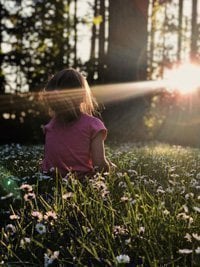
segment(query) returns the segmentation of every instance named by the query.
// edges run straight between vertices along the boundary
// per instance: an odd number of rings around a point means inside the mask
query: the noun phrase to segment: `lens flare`
[[[164,79],[165,77],[166,86],[168,90],[177,91],[181,93],[182,94],[187,94],[192,93],[196,91],[200,88],[200,65],[190,63],[186,63],[172,69],[168,70],[165,71]]]

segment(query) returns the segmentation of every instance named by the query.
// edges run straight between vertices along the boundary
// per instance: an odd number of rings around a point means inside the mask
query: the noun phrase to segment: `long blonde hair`
[[[90,88],[85,77],[81,73],[76,70],[72,68],[67,68],[69,69],[64,69],[56,73],[48,82],[45,88],[44,93],[44,99],[48,106],[55,112],[55,116],[58,121],[63,123],[67,123],[75,120],[79,117],[81,113],[85,113],[91,115],[95,113],[98,106],[97,102],[92,95]]]

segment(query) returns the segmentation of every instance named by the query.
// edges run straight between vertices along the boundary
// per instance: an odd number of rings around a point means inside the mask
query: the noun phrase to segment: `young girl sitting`
[[[46,86],[44,94],[44,99],[48,106],[51,119],[49,123],[43,127],[45,135],[45,143],[44,158],[42,164],[42,171],[48,173],[56,170],[64,177],[70,172],[74,172],[80,175],[86,175],[92,173],[96,168],[100,171],[109,171],[109,164],[105,156],[104,143],[107,134],[107,130],[102,121],[92,115],[95,111],[97,104],[92,95],[86,79],[79,72],[71,68],[69,69],[65,69],[55,74],[49,81]]]

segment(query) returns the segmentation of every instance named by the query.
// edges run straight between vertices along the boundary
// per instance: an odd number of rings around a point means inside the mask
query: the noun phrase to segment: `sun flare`
[[[200,65],[198,65],[190,63],[186,63],[179,66],[169,70],[169,69],[165,71],[165,78],[164,76],[167,85],[167,89],[174,91],[174,90],[179,92],[182,94],[188,94],[193,92],[200,88]]]

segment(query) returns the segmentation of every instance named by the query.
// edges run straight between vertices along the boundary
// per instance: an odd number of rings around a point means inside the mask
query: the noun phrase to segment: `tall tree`
[[[178,56],[177,54],[178,61],[181,61],[181,57],[182,43],[182,38],[183,24],[182,26],[183,22],[183,0],[179,0],[179,3],[178,18],[179,31],[178,36],[178,50],[177,52]]]
[[[74,50],[73,48],[74,52],[74,66],[77,66],[77,39],[78,35],[77,30],[77,25],[78,21],[77,16],[77,0],[74,0],[74,16],[73,20],[74,28]]]
[[[99,13],[101,17],[101,21],[102,20],[99,26],[99,43],[98,60],[98,78],[99,82],[104,82],[105,58],[105,32],[106,18],[105,14],[106,10],[105,4],[105,0],[100,0],[99,3]]]
[[[107,80],[110,81],[120,82],[121,81],[129,81],[133,80],[146,79],[146,68],[147,32],[147,24],[148,2],[150,1],[144,0],[114,0],[116,1],[109,0],[109,36],[108,43],[107,66]]]
[[[197,44],[199,37],[198,29],[197,18],[197,7],[198,1],[196,0],[192,0],[192,18],[191,25],[192,23],[191,38],[191,60],[194,61],[196,60],[197,56],[197,46],[198,48]]]
[[[3,23],[3,19],[5,19],[7,15],[7,12],[2,3],[0,1],[0,94],[3,94],[5,90],[5,75],[3,71],[3,67],[4,57],[5,56],[2,50],[3,40],[3,33],[5,33],[5,24]]]
[[[91,82],[95,81],[94,80],[95,73],[97,70],[96,71],[97,59],[96,55],[97,45],[98,35],[98,31],[97,27],[98,27],[97,23],[95,23],[95,19],[98,17],[99,9],[99,0],[94,0],[93,7],[92,5],[93,13],[93,18],[92,31],[91,40],[90,57],[89,61],[87,64],[88,76],[88,80]]]

